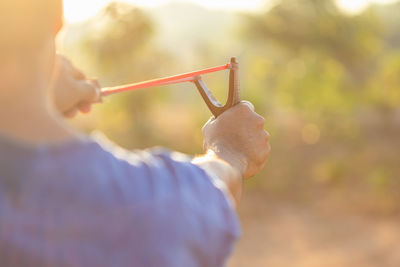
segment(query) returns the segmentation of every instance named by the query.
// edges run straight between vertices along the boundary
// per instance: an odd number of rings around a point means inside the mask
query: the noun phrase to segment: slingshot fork
[[[194,82],[198,90],[209,109],[216,118],[220,115],[225,111],[240,102],[240,92],[238,72],[239,70],[239,65],[237,59],[234,57],[232,57],[230,63],[229,87],[229,91],[227,101],[225,105],[222,105],[214,96],[203,81],[200,75],[194,77]]]

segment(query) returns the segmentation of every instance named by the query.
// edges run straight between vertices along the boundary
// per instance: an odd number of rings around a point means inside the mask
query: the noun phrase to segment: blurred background
[[[120,85],[225,64],[231,56],[237,56],[241,65],[242,98],[254,102],[257,111],[267,118],[266,127],[271,134],[272,154],[264,171],[254,178],[245,182],[245,193],[239,211],[244,233],[227,266],[400,266],[400,40],[400,3],[395,1],[339,0],[248,0],[224,1],[212,0],[163,1],[135,0],[116,2],[105,0],[86,1],[64,0],[67,26],[59,37],[60,50],[90,76],[98,77],[103,86]],[[73,123],[86,131],[100,130],[117,143],[129,149],[163,146],[190,154],[200,154],[202,145],[201,128],[211,115],[193,85],[181,84],[126,93],[104,99],[104,104],[97,105],[91,115],[78,117]],[[204,76],[205,80],[221,102],[225,101],[228,87],[228,71]]]

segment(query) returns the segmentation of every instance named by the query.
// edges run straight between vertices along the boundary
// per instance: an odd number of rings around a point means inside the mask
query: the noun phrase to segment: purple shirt
[[[104,139],[100,140],[89,139],[84,142],[75,142],[61,145],[30,148],[0,139],[0,266],[137,266],[160,267],[223,266],[233,248],[234,242],[240,234],[240,227],[235,213],[221,186],[200,168],[192,164],[189,158],[178,153],[160,149],[145,151],[129,152],[114,145]]]

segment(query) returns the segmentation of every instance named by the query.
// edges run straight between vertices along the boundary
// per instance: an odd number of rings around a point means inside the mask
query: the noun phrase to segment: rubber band
[[[227,69],[231,69],[231,64],[228,63],[222,66],[215,67],[201,70],[182,74],[168,77],[141,82],[132,84],[113,87],[103,88],[101,92],[101,96],[108,96],[117,93],[128,91],[141,89],[151,87],[166,85],[187,82],[193,82],[197,76],[214,72],[222,71]]]

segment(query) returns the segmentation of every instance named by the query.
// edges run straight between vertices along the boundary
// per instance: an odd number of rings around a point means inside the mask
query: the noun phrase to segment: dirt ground
[[[298,267],[359,267],[400,267],[400,216],[380,216],[358,212],[346,212],[341,209],[334,211],[321,205],[302,205],[287,201],[276,201],[268,202],[262,194],[246,192],[239,211],[242,223],[243,235],[236,247],[227,267],[240,267],[244,266],[257,267]]]

